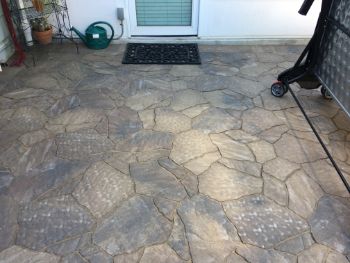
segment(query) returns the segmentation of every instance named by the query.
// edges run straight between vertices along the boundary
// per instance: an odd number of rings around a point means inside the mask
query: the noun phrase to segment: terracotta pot
[[[41,44],[46,45],[51,43],[52,42],[52,38],[53,32],[52,28],[49,30],[41,32],[37,31],[33,31],[33,35],[35,40],[36,40]]]

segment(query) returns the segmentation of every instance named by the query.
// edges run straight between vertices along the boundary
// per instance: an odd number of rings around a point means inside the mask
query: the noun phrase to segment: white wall
[[[67,2],[71,23],[72,25],[81,31],[84,32],[87,27],[92,23],[96,21],[105,21],[111,24],[114,28],[116,35],[120,32],[119,22],[117,21],[116,12],[117,7],[124,7],[124,2],[129,0],[98,0],[100,1],[92,0],[67,0]],[[128,29],[127,31],[125,36],[128,36]],[[127,19],[126,22],[125,20],[127,29]]]
[[[8,59],[13,53],[14,51],[13,46],[11,40],[9,36],[9,33],[7,29],[7,25],[3,14],[1,4],[0,6],[0,63],[5,63]]]
[[[286,38],[305,37],[310,36],[313,32],[320,8],[320,1],[312,6],[312,9],[306,17],[297,14],[303,0],[203,0],[200,5],[199,28],[199,36],[204,37],[224,37],[247,38]]]
[[[198,35],[203,39],[220,38],[224,39],[231,38],[302,38],[311,36],[313,32],[320,8],[320,1],[316,1],[307,17],[297,14],[303,0],[200,0],[200,7]],[[116,7],[124,7],[125,11],[125,32],[124,37],[130,37],[128,26],[128,1],[135,1],[133,0],[67,0],[72,25],[83,31],[91,23],[98,20],[104,20],[114,25],[117,35],[120,31],[120,27],[116,18]]]

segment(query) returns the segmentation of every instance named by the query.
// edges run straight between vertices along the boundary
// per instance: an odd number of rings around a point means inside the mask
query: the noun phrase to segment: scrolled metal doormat
[[[198,46],[197,44],[164,44],[142,43],[128,43],[126,49],[122,63],[125,64],[201,64]]]

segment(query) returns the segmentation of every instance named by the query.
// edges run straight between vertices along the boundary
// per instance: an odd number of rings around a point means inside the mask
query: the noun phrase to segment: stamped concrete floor
[[[195,262],[202,263],[211,262],[342,263],[348,262],[350,251],[350,207],[349,196],[289,93],[281,99],[271,97],[269,88],[278,73],[291,66],[301,52],[301,47],[276,46],[272,47],[200,46],[203,64],[199,66],[143,65],[121,65],[124,46],[113,46],[103,51],[90,51],[82,48],[80,55],[75,54],[73,46],[65,45],[42,49],[37,55],[37,66],[18,69],[6,68],[0,80],[0,262],[119,262]],[[334,102],[324,100],[318,91],[306,91],[293,87],[346,175],[350,175],[350,122]]]

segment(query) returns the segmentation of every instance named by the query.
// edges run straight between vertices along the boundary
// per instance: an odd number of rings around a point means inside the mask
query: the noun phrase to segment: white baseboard
[[[132,42],[135,43],[195,43],[207,45],[305,45],[309,42],[310,38],[306,37],[265,37],[251,37],[247,38],[225,37],[192,37],[194,36],[186,37],[142,37],[137,36],[133,37],[125,38],[115,41],[111,42],[114,44],[119,44]]]

